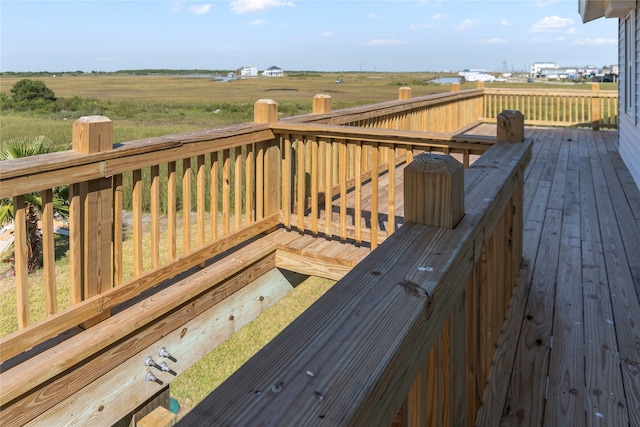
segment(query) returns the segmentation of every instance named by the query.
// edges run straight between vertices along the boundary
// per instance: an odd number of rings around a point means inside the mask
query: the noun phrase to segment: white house
[[[558,67],[559,66],[555,63],[549,62],[537,62],[533,64],[532,64],[530,68],[530,76],[533,77],[538,77],[542,74],[542,70],[551,69],[557,69]]]
[[[620,68],[619,81],[619,120],[618,125],[620,154],[635,180],[636,184],[640,187],[640,1],[634,0],[579,0],[579,9],[583,22],[586,22],[603,17],[610,18],[618,18],[619,38],[619,45],[618,52]]]
[[[283,77],[284,75],[284,71],[280,68],[276,66],[273,66],[263,71],[262,75],[266,77]]]
[[[236,76],[239,78],[246,78],[257,77],[258,75],[258,71],[256,67],[249,66],[245,66],[236,70]]]

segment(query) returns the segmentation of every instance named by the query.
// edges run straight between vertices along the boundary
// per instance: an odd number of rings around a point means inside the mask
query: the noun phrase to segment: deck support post
[[[332,96],[325,94],[318,94],[313,97],[312,114],[324,114],[331,113],[332,109]]]
[[[443,329],[445,336],[440,337],[440,344],[433,347],[428,358],[422,365],[408,394],[402,409],[403,426],[409,427],[425,425],[443,415],[454,425],[466,425],[467,397],[466,385],[467,377],[466,295],[464,291],[457,295],[459,303],[448,319],[448,328]],[[464,215],[464,166],[450,155],[432,154],[423,153],[415,157],[404,171],[405,221],[452,229],[460,222]],[[442,409],[433,406],[438,399],[428,385],[441,380],[443,383],[442,390],[446,390],[450,404],[448,414],[435,415]],[[443,367],[440,362],[433,364],[428,360],[441,360],[445,356],[449,359],[444,365],[449,366],[448,371],[437,373]]]
[[[256,183],[256,190],[263,193],[262,200],[258,202],[258,207],[262,201],[262,216],[258,213],[258,219],[266,217],[279,211],[280,207],[280,189],[279,162],[281,161],[280,154],[280,145],[279,140],[275,139],[268,142],[263,143],[263,159],[264,169],[262,187]],[[254,106],[254,122],[261,123],[272,123],[278,121],[278,105],[274,100],[266,99],[259,99]]]
[[[464,216],[464,168],[462,164],[450,155],[445,155],[424,153],[415,157],[413,161],[406,167],[404,172],[405,222],[415,222],[445,228],[453,229]]]
[[[496,142],[522,142],[524,139],[524,116],[520,111],[514,110],[503,110],[497,117],[497,135]]]
[[[411,98],[411,88],[409,87],[400,87],[399,90],[398,100],[410,100]]]
[[[112,209],[112,179],[108,177],[92,180],[84,183],[72,185],[70,189],[70,245],[71,295],[72,303],[77,303],[92,296],[102,293],[111,288],[111,249],[113,214]],[[84,116],[73,122],[72,139],[72,149],[78,153],[89,154],[112,150],[113,143],[113,122],[105,116]],[[84,323],[82,327],[89,327],[109,317],[110,313],[106,311],[97,313],[96,317]]]

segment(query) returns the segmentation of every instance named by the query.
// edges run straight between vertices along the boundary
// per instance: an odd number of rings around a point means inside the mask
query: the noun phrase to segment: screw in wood
[[[152,367],[153,367],[161,371],[163,370],[161,366],[156,363],[151,356],[150,356],[145,359],[145,366]]]
[[[145,381],[151,382],[155,382],[160,385],[163,385],[163,382],[154,375],[152,371],[147,371],[146,375],[145,376]]]
[[[165,347],[162,347],[158,352],[158,356],[166,358],[172,361],[173,362],[177,362],[177,359],[170,354]]]
[[[178,375],[177,374],[174,370],[171,369],[166,362],[162,362],[160,365],[161,370],[165,372],[167,372],[174,376]]]

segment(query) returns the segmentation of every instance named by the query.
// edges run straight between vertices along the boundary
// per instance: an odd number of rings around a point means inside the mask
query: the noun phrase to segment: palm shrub
[[[42,243],[42,238],[38,226],[38,222],[43,206],[40,192],[25,194],[27,239],[29,249],[28,272],[35,272],[40,266],[40,250]],[[0,160],[8,160],[50,153],[62,150],[53,144],[51,140],[45,136],[41,135],[33,137],[20,137],[12,139],[2,145],[0,152]],[[68,217],[69,207],[69,198],[68,187],[57,187],[52,190],[53,196],[52,200],[54,212],[64,218]],[[0,199],[0,224],[5,225],[13,221],[15,213],[12,198]],[[15,259],[12,253],[11,257],[12,263]]]

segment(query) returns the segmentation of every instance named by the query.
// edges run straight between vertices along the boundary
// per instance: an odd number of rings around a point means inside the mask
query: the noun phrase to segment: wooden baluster
[[[245,211],[246,225],[251,225],[254,221],[254,215],[253,211],[254,207],[253,202],[253,192],[255,176],[254,173],[253,144],[249,144],[246,146],[245,167]]]
[[[223,236],[227,236],[230,232],[230,182],[231,178],[230,173],[230,149],[223,149],[222,182],[222,188],[223,192],[222,201],[222,212],[223,232]]]
[[[27,227],[26,220],[27,215],[24,195],[14,197],[14,246],[17,306],[17,314],[18,328],[21,329],[29,326],[29,305],[28,266],[27,268],[28,258]]]
[[[332,236],[332,204],[333,170],[333,144],[331,140],[327,140],[325,143],[325,169],[326,167],[325,176],[326,181],[325,184],[325,233],[328,238]]]
[[[311,145],[311,168],[310,172],[311,178],[311,230],[314,234],[318,234],[318,223],[319,183],[319,177],[318,144],[318,140],[314,138],[307,143]]]
[[[123,284],[123,251],[122,247],[124,238],[123,225],[123,174],[118,174],[113,177],[113,262],[113,281],[114,287]]]
[[[198,247],[200,248],[204,246],[206,241],[205,234],[205,155],[199,155],[196,159],[196,194],[197,216],[198,240]]]
[[[189,253],[191,250],[191,180],[192,176],[191,163],[191,158],[185,158],[182,162],[182,216],[183,238],[183,254]]]
[[[390,144],[387,148],[388,170],[388,210],[387,233],[387,237],[394,233],[395,229],[395,162],[395,158],[396,158],[394,146]]]
[[[143,244],[142,221],[142,198],[143,190],[142,171],[139,169],[132,171],[132,191],[133,237],[133,258],[134,276],[139,277],[143,272]]]
[[[292,148],[290,135],[286,135],[284,138],[282,158],[282,198],[283,220],[285,228],[291,228],[291,216],[292,204],[291,202],[292,190],[291,181],[292,183],[291,168],[291,154]]]
[[[152,267],[157,268],[160,263],[159,251],[160,243],[160,170],[159,165],[151,166],[151,224],[151,248]]]
[[[378,172],[379,166],[378,161],[379,157],[378,153],[379,149],[378,144],[374,143],[371,147],[371,186],[372,190],[371,201],[371,250],[374,250],[378,244],[378,229],[379,231],[378,222],[378,203],[379,179]]]
[[[168,250],[168,254],[169,260],[176,259],[177,255],[177,185],[176,162],[169,162],[167,166],[167,228]]]
[[[218,236],[219,196],[219,160],[220,152],[218,151],[210,154],[210,161],[211,165],[209,182],[210,180],[210,225],[212,240],[217,240]]]
[[[241,148],[240,146],[234,148],[235,153],[234,164],[234,201],[234,215],[235,231],[239,231],[242,226],[242,198],[243,200],[242,191],[242,168],[243,160]]]
[[[590,120],[592,124],[594,132],[600,129],[601,110],[600,105],[600,100],[599,93],[600,87],[599,83],[592,83],[592,87],[591,89],[593,94],[591,100],[591,115]]]
[[[339,234],[341,239],[346,239],[346,214],[347,208],[346,204],[347,200],[347,154],[346,141],[339,141],[339,165],[340,205],[339,228]]]
[[[48,316],[56,313],[57,307],[55,269],[55,253],[53,211],[53,194],[52,190],[48,189],[41,192],[42,216],[41,221],[42,225],[43,269],[45,293],[45,297],[46,315]]]
[[[306,192],[305,157],[305,145],[303,136],[299,135],[298,134],[296,144],[296,183],[297,195],[296,199],[297,215],[297,226],[300,231],[304,230],[304,223]]]
[[[355,177],[355,186],[354,190],[355,196],[354,218],[355,228],[355,241],[359,243],[362,242],[362,210],[361,206],[362,192],[362,143],[358,140],[355,144],[354,155],[354,165],[355,169],[354,173]]]

